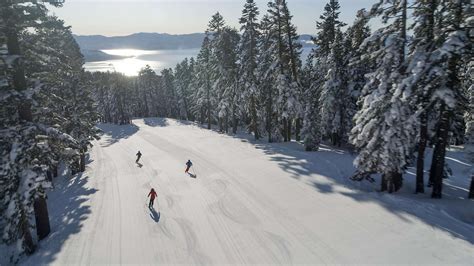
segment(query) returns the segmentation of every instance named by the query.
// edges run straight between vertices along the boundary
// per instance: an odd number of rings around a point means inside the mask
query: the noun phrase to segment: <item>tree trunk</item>
[[[232,120],[233,126],[232,130],[233,134],[236,134],[237,133],[238,123],[237,116],[235,112],[235,111],[234,109],[233,114]]]
[[[29,223],[27,215],[24,212],[24,210],[21,210],[22,214],[20,220],[21,218],[20,225],[21,223],[20,228],[23,240],[23,247],[25,251],[25,253],[29,255],[33,253],[36,249],[36,245],[35,245],[29,229]]]
[[[431,163],[430,168],[428,184],[428,187],[432,187],[434,181],[433,176],[434,178],[435,167],[437,163],[438,157],[436,156],[439,151],[439,146],[435,145],[433,151]],[[436,136],[437,138],[437,135]]]
[[[386,174],[382,174],[381,179],[381,192],[386,191],[387,191],[387,179]]]
[[[402,173],[393,173],[392,176],[392,182],[394,186],[394,192],[396,192],[400,190],[403,184],[403,177]]]
[[[39,240],[41,240],[45,238],[50,232],[50,227],[49,218],[46,199],[44,197],[40,197],[35,200],[34,204],[34,208],[36,224],[37,233]]]
[[[211,129],[211,108],[210,93],[210,89],[209,80],[207,80],[207,115],[208,125],[208,129]]]
[[[50,169],[46,171],[47,180],[51,182],[52,182],[53,176],[52,172]]]
[[[292,142],[291,141],[292,131],[292,120],[290,117],[287,121],[288,125],[287,126],[287,137],[288,141]]]
[[[268,142],[271,143],[272,141],[272,127],[271,129],[272,118],[270,114],[270,113],[266,115],[268,116],[267,119],[266,126],[268,137]]]
[[[225,119],[225,133],[228,133],[229,123],[229,116],[230,115],[226,114]]]
[[[416,189],[415,193],[424,193],[424,162],[425,152],[427,141],[428,136],[427,131],[428,131],[427,122],[427,115],[425,111],[423,111],[420,116],[421,125],[420,126],[420,138],[418,150],[417,164],[416,181]]]
[[[301,135],[300,137],[301,127],[301,118],[297,118],[296,120],[295,133],[295,140],[297,141],[301,141]]]
[[[71,175],[73,176],[77,174],[79,170],[80,166],[80,159],[78,160],[74,160],[74,161],[71,166]]]
[[[258,130],[257,114],[255,101],[255,97],[253,96],[252,95],[250,104],[251,106],[251,129],[254,134],[255,140],[257,140],[260,138]]]
[[[267,97],[266,102],[266,128],[268,136],[268,142],[271,143],[272,141],[272,124],[273,120],[272,115],[272,92],[271,88],[267,86],[266,89],[267,89],[266,93]]]
[[[438,139],[436,144],[437,148],[437,152],[432,156],[436,157],[435,164],[433,167],[434,171],[432,174],[433,188],[431,198],[442,198],[442,185],[444,172],[445,158],[446,148],[448,141],[448,137],[450,122],[451,114],[449,110],[447,110],[443,103],[441,109],[441,114],[440,121],[438,127]]]
[[[52,170],[51,170],[53,174],[53,177],[58,177],[58,170],[59,172],[58,167],[56,164],[52,166]]]
[[[472,174],[471,177],[471,182],[470,186],[469,197],[470,199],[474,199],[474,174]]]
[[[287,125],[288,127],[287,119],[288,118],[284,118],[283,121],[283,132],[284,142],[287,142],[288,141],[288,137],[287,130],[288,132]]]
[[[335,133],[331,133],[331,141],[333,147],[334,145],[334,148],[337,144],[337,133],[333,132]]]
[[[83,151],[81,151],[80,156],[80,167],[79,171],[82,172],[86,171],[85,170],[86,160],[85,156],[85,152]]]

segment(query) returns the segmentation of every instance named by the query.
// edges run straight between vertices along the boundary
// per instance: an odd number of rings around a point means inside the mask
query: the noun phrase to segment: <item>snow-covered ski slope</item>
[[[441,200],[431,200],[428,195],[414,195],[408,192],[394,195],[373,192],[377,184],[351,182],[346,179],[353,172],[352,163],[353,156],[346,152],[327,148],[315,153],[306,153],[298,143],[274,144],[252,141],[249,135],[234,137],[200,128],[190,123],[167,119],[134,119],[134,125],[100,125],[105,134],[92,148],[87,172],[64,182],[56,181],[57,189],[48,196],[53,233],[41,245],[37,253],[22,262],[29,265],[46,264],[206,264],[349,264],[474,264],[474,201],[465,200],[468,180],[461,176],[450,179],[445,189],[447,195]],[[460,159],[452,158],[449,162],[457,172],[467,171],[473,166]],[[154,211],[148,210],[146,196],[152,186],[158,193]],[[184,173],[185,161],[192,159],[197,179],[191,178]],[[135,154],[139,149],[142,153],[142,168],[135,164]],[[461,187],[450,182],[463,182]]]

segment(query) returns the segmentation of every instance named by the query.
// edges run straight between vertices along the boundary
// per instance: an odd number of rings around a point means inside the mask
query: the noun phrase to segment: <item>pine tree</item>
[[[467,67],[467,72],[464,81],[468,99],[468,104],[467,109],[465,114],[466,128],[465,136],[466,138],[465,149],[468,154],[470,158],[471,162],[474,162],[474,81],[473,83],[474,77],[474,63],[471,61]],[[471,171],[470,176],[471,174],[471,182],[469,194],[469,198],[474,199],[474,171]]]
[[[40,122],[39,111],[43,108],[39,105],[45,103],[35,100],[40,98],[43,87],[39,78],[50,84],[48,77],[34,73],[25,66],[24,61],[34,64],[45,57],[46,63],[55,63],[54,60],[60,58],[57,53],[53,52],[56,57],[50,57],[46,54],[52,51],[45,49],[46,53],[40,54],[29,48],[25,40],[32,31],[37,30],[41,36],[41,26],[56,22],[47,18],[45,2],[29,1],[2,1],[0,5],[0,19],[3,26],[0,30],[1,47],[6,49],[2,55],[2,94],[0,106],[0,145],[1,149],[0,168],[0,210],[2,218],[2,241],[7,244],[16,244],[19,253],[24,252],[31,254],[35,249],[36,236],[32,235],[30,230],[34,228],[30,218],[35,213],[38,238],[43,238],[49,231],[49,225],[45,194],[50,185],[47,172],[50,166],[56,163],[55,157],[58,153],[58,147],[68,147],[79,148],[78,142],[69,135],[52,126]],[[28,55],[39,55],[34,60]],[[59,6],[58,0],[52,3]],[[30,31],[23,31],[28,27]]]
[[[366,56],[372,56],[376,61],[376,70],[368,75],[369,81],[365,86],[362,109],[355,115],[355,125],[351,132],[350,141],[361,151],[354,162],[360,173],[382,173],[382,191],[388,188],[389,192],[397,191],[402,185],[402,175],[410,161],[414,147],[414,140],[416,120],[412,116],[412,111],[409,104],[410,92],[399,87],[399,82],[405,75],[405,57],[407,22],[407,0],[399,0],[388,3],[382,1],[373,7],[370,15],[382,15],[385,23],[392,22],[375,32],[361,48],[369,51],[373,50],[366,45],[377,47],[378,51]]]
[[[234,135],[236,133],[237,125],[237,108],[236,108],[238,92],[237,91],[238,86],[237,79],[238,68],[237,61],[237,45],[239,41],[239,36],[236,30],[226,27],[224,27],[213,41],[213,52],[215,60],[215,66],[213,74],[214,80],[212,88],[217,96],[217,113],[219,128],[221,132],[228,132],[229,124],[232,123],[233,131]]]
[[[265,15],[262,19],[260,27],[261,31],[260,39],[258,43],[257,74],[261,94],[259,98],[263,106],[263,113],[265,128],[267,134],[268,142],[273,142],[281,140],[281,134],[278,126],[279,122],[278,113],[276,106],[277,92],[274,86],[275,78],[275,73],[278,73],[277,65],[274,63],[278,55],[278,44],[274,41],[275,37],[274,36],[276,32],[275,26],[268,15]]]
[[[323,134],[330,137],[333,145],[341,145],[342,139],[345,134],[345,103],[342,101],[347,100],[346,84],[344,78],[343,45],[342,32],[338,31],[332,46],[330,54],[327,57],[326,63],[328,68],[328,72],[321,90],[319,101],[321,117],[321,127],[323,130]]]
[[[469,51],[471,43],[467,35],[468,29],[465,25],[470,15],[467,11],[468,3],[461,1],[441,1],[442,9],[446,11],[441,23],[441,29],[439,34],[443,37],[443,43],[435,52],[429,63],[434,65],[432,73],[441,79],[441,86],[438,86],[432,91],[433,99],[439,103],[439,120],[437,124],[435,145],[430,173],[430,179],[433,183],[432,198],[442,198],[442,181],[445,170],[445,156],[453,115],[459,105],[462,105],[463,101],[459,71],[462,61],[463,55]]]
[[[359,108],[358,103],[361,96],[363,88],[367,81],[365,75],[373,71],[374,69],[374,63],[370,61],[367,57],[363,57],[363,53],[359,49],[365,39],[369,37],[371,32],[368,25],[368,20],[365,16],[366,11],[363,9],[358,11],[356,21],[347,30],[345,35],[344,60],[344,79],[347,84],[347,90],[346,88],[347,97],[343,101],[345,113],[344,121],[344,131],[343,136],[345,139],[348,135],[348,131],[353,127],[353,119]],[[344,139],[345,142],[348,141]]]
[[[175,85],[178,101],[179,118],[187,120],[193,120],[193,116],[192,116],[190,111],[192,103],[191,98],[192,93],[191,90],[192,68],[194,63],[188,63],[188,59],[186,57],[182,62],[177,64],[174,71],[175,81]]]
[[[140,70],[138,74],[137,85],[139,90],[139,94],[141,99],[144,110],[142,112],[144,117],[151,116],[158,116],[164,114],[163,105],[166,101],[166,99],[163,99],[164,95],[158,91],[157,76],[155,72],[151,68],[148,64]]]
[[[407,78],[409,86],[408,89],[412,90],[416,87],[416,96],[412,102],[418,108],[420,113],[419,118],[420,121],[418,147],[416,183],[416,193],[424,193],[424,155],[429,136],[428,127],[428,108],[430,105],[429,100],[430,96],[428,93],[431,87],[439,86],[438,80],[428,76],[418,75],[421,70],[421,63],[428,59],[430,55],[435,49],[440,40],[436,33],[436,23],[435,19],[439,3],[434,0],[428,1],[415,1],[416,8],[414,13],[415,21],[414,34],[414,39],[409,56],[410,63],[408,67],[407,71],[411,73]],[[414,80],[415,76],[418,80]]]
[[[303,88],[301,85],[299,74],[300,75],[302,65],[301,58],[301,52],[302,46],[300,42],[298,41],[299,37],[296,26],[292,24],[291,20],[293,16],[291,15],[285,0],[281,1],[282,7],[283,31],[286,37],[288,45],[289,68],[291,69],[291,87],[293,88],[294,100],[293,105],[292,103],[293,114],[295,118],[295,137],[298,142],[300,140],[301,122],[304,116],[303,107],[304,106],[303,99]],[[289,119],[288,124],[288,140],[291,140],[292,133],[291,129],[293,120]]]
[[[158,115],[165,117],[177,118],[179,113],[178,112],[179,108],[178,104],[178,100],[175,87],[174,88],[175,81],[174,83],[175,78],[171,69],[165,69],[161,71],[160,85],[159,86],[163,93],[163,99],[164,113]]]
[[[342,33],[340,29],[345,24],[339,20],[339,11],[340,6],[337,0],[331,0],[325,7],[325,11],[316,24],[318,36],[312,40],[318,47],[311,52],[310,59],[307,63],[306,69],[311,71],[309,79],[305,82],[309,84],[310,94],[318,98],[307,97],[306,109],[312,113],[318,113],[323,117],[317,118],[306,115],[304,120],[305,128],[304,133],[314,135],[310,137],[305,137],[307,149],[312,150],[316,150],[321,140],[321,136],[330,137],[334,145],[338,143],[339,145],[346,134],[344,129],[345,119],[350,119],[345,115],[344,104],[342,101],[346,99],[346,85],[344,71],[343,44]],[[310,124],[314,124],[319,129],[310,129]],[[318,110],[310,110],[313,108],[318,108]],[[310,121],[313,119],[318,121]]]
[[[79,144],[78,150],[79,158],[70,157],[70,152],[64,152],[64,147],[58,147],[56,154],[56,161],[69,162],[74,171],[85,171],[85,157],[92,140],[98,137],[98,130],[95,126],[98,117],[92,97],[91,85],[87,80],[82,67],[84,60],[78,45],[73,37],[69,27],[65,26],[63,21],[53,16],[47,16],[34,34],[26,33],[22,36],[24,42],[25,58],[28,62],[25,73],[30,77],[42,80],[42,87],[37,100],[41,105],[40,110],[34,110],[39,122],[45,124],[55,125],[55,128],[73,137]],[[58,165],[53,165],[49,167],[55,169]]]
[[[339,13],[340,5],[338,0],[330,0],[326,5],[324,9],[324,13],[320,17],[320,21],[316,21],[316,27],[318,31],[317,37],[313,38],[313,42],[318,46],[317,52],[318,56],[324,56],[328,55],[331,51],[333,43],[336,37],[337,33],[341,27],[345,26],[345,23],[339,20]]]
[[[199,53],[196,60],[196,65],[194,69],[193,77],[194,77],[192,82],[194,87],[196,87],[195,94],[193,95],[195,106],[193,111],[196,116],[201,118],[199,119],[202,124],[206,119],[208,128],[211,129],[212,117],[212,110],[211,87],[212,80],[211,79],[211,46],[209,36],[206,35],[204,39]]]
[[[256,75],[257,69],[258,47],[258,41],[260,38],[260,33],[258,21],[259,12],[254,0],[247,0],[242,12],[242,16],[239,21],[241,25],[242,36],[239,45],[239,54],[240,67],[239,72],[240,78],[239,82],[243,89],[243,94],[244,112],[250,114],[250,122],[249,129],[254,135],[255,139],[259,139],[260,135],[259,126],[260,122],[258,116],[259,96],[259,85]]]
[[[269,35],[272,44],[270,48],[275,50],[269,52],[278,55],[272,58],[274,60],[272,69],[277,89],[276,102],[276,106],[281,126],[281,131],[284,141],[291,141],[292,118],[303,114],[299,99],[301,91],[298,81],[298,74],[301,63],[299,57],[301,46],[295,43],[298,38],[296,34],[296,29],[291,22],[291,18],[287,6],[286,1],[282,0],[277,0],[268,3],[268,22],[271,26]]]

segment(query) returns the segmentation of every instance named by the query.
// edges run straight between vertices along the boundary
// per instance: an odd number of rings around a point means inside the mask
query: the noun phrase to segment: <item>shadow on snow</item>
[[[376,192],[380,185],[379,176],[374,176],[376,183],[370,183],[366,181],[358,182],[348,179],[356,171],[352,165],[355,155],[346,150],[322,144],[318,152],[305,152],[302,144],[293,141],[285,143],[268,143],[264,140],[254,140],[252,135],[240,132],[234,135],[226,135],[240,141],[248,143],[261,150],[284,171],[288,173],[291,177],[312,187],[321,194],[332,194],[336,193],[360,202],[370,202],[378,204],[403,221],[408,223],[412,221],[406,217],[409,215],[435,228],[448,232],[454,237],[459,238],[474,244],[474,201],[467,199],[469,183],[468,173],[472,167],[462,153],[452,151],[447,153],[447,163],[454,169],[454,177],[444,180],[443,199],[439,200],[430,199],[431,188],[425,188],[425,194],[413,194],[415,181],[415,169],[410,167],[404,176],[405,182],[401,191],[391,194]],[[133,125],[117,126],[104,124],[99,127],[112,138],[110,145],[137,132],[139,128]],[[161,127],[181,125],[193,126],[207,130],[207,125],[193,122],[162,118],[144,118],[145,124],[152,127]],[[426,155],[426,162],[425,169],[429,169],[431,154],[430,150]],[[221,134],[214,125],[212,131]],[[151,218],[156,221],[156,215],[150,214]],[[324,176],[329,180],[323,179],[319,176]],[[427,182],[427,174],[425,174],[425,182]]]
[[[113,145],[113,144],[118,142],[122,139],[126,139],[138,132],[138,126],[131,124],[123,125],[119,125],[104,123],[100,124],[96,126],[103,132],[101,137],[105,136],[105,140],[103,144],[100,145],[103,147],[107,147]]]
[[[285,143],[269,143],[264,140],[254,140],[253,135],[239,131],[236,135],[228,134],[226,135],[242,142],[246,142],[261,150],[284,171],[288,173],[292,178],[311,186],[320,193],[327,194],[336,193],[360,202],[372,202],[381,206],[404,222],[410,223],[409,215],[435,228],[448,232],[454,237],[459,238],[474,244],[474,200],[467,200],[469,183],[468,173],[473,166],[463,157],[463,153],[451,151],[447,153],[447,163],[453,168],[454,176],[444,180],[443,199],[439,200],[430,198],[431,188],[425,188],[425,194],[414,194],[415,188],[415,169],[410,168],[404,176],[404,186],[401,191],[391,194],[378,192],[380,185],[380,176],[374,176],[376,183],[352,181],[348,178],[356,171],[352,164],[356,155],[347,150],[322,144],[318,152],[305,152],[302,144],[294,141]],[[193,125],[207,130],[207,124],[202,125],[198,123],[183,121],[177,121],[178,124]],[[425,168],[429,170],[429,166],[432,150],[426,153]],[[211,130],[224,135],[214,126]],[[330,181],[323,180],[319,176],[327,177]],[[425,173],[425,185],[427,181],[427,173]]]
[[[150,213],[150,218],[157,223],[158,223],[160,219],[161,213],[156,211],[152,206],[150,209],[149,207]]]
[[[469,179],[465,173],[471,165],[459,159],[451,159],[462,154],[448,151],[448,162],[453,169],[457,169],[453,177],[444,180],[444,198],[440,200],[430,199],[431,189],[425,187],[425,194],[414,194],[415,188],[415,180],[414,169],[410,169],[404,176],[405,181],[402,191],[392,194],[378,192],[380,181],[380,176],[373,176],[377,179],[375,183],[353,181],[348,178],[356,171],[352,165],[355,155],[346,151],[322,145],[318,152],[305,152],[302,144],[295,142],[270,144],[252,140],[252,136],[240,134],[234,137],[243,138],[266,154],[279,165],[281,169],[289,173],[291,177],[310,185],[319,192],[325,194],[338,193],[359,202],[372,202],[378,204],[405,222],[411,222],[405,215],[411,215],[431,226],[450,233],[454,237],[459,238],[474,244],[474,200],[467,200]],[[331,182],[321,180],[317,175],[326,176]],[[429,169],[429,159],[424,169]],[[425,158],[431,158],[429,152]],[[341,186],[352,189],[340,189]],[[427,174],[425,174],[425,182],[427,182]]]
[[[72,178],[64,177],[60,177],[56,179],[57,184],[55,190],[48,194],[48,206],[50,219],[51,231],[50,235],[39,243],[40,246],[35,254],[28,258],[21,264],[36,265],[45,265],[53,263],[56,259],[56,255],[61,251],[66,240],[71,236],[80,232],[82,228],[84,220],[88,218],[91,213],[90,205],[87,203],[91,196],[99,190],[91,188],[87,188],[86,185],[90,177],[86,173],[81,173]]]
[[[143,118],[145,125],[152,127],[163,127],[175,125],[198,125],[193,122],[184,120],[180,120],[164,118],[154,117],[146,117],[148,118]]]

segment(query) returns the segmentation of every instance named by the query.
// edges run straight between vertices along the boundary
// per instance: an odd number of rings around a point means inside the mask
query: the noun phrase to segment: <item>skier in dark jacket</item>
[[[140,151],[137,151],[139,152],[135,155],[137,156],[136,163],[138,163],[142,155]]]
[[[186,163],[186,168],[185,173],[188,173],[189,170],[192,165],[192,163],[188,158],[188,161]]]
[[[157,196],[157,194],[153,188],[151,188],[151,190],[148,195],[147,197],[150,197],[150,199],[148,207],[151,208],[153,207],[154,200]]]

